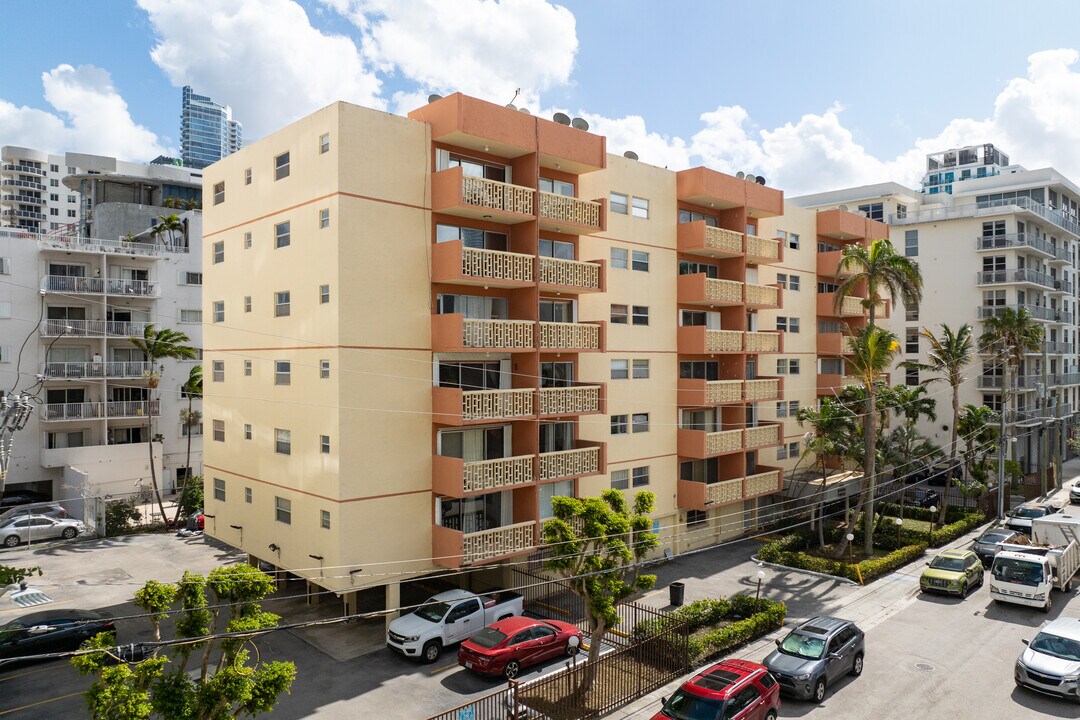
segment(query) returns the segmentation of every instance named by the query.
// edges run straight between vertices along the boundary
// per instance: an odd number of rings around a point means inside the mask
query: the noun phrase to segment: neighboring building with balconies
[[[98,156],[70,153],[54,158],[49,173],[59,175],[56,185],[84,201],[73,203],[72,213],[59,228],[0,227],[0,271],[12,278],[0,291],[0,358],[0,364],[18,375],[17,390],[35,389],[42,404],[28,426],[15,437],[8,488],[34,489],[58,499],[81,495],[116,495],[150,487],[150,457],[146,446],[147,418],[154,417],[154,434],[163,438],[153,446],[160,486],[169,493],[181,476],[201,473],[201,427],[194,427],[190,466],[187,462],[187,429],[179,420],[179,410],[187,405],[179,390],[194,363],[167,361],[153,369],[129,341],[149,324],[185,331],[194,347],[201,347],[201,212],[162,208],[163,197],[200,197],[200,179],[181,168],[141,165]],[[179,212],[182,228],[172,238],[150,234],[159,216]],[[158,399],[151,400],[146,376],[153,371],[162,375]],[[19,156],[46,164],[46,154],[20,149]]]
[[[782,442],[779,424],[765,421],[759,409],[783,397],[785,382],[758,358],[782,349],[781,333],[759,324],[759,313],[782,306],[783,294],[764,268],[783,259],[781,243],[758,224],[783,212],[782,192],[702,168],[675,172],[606,153],[605,137],[465,96],[451,95],[418,108],[407,119],[338,102],[242,149],[206,170],[206,355],[219,375],[206,383],[208,533],[343,597],[348,608],[367,603],[358,592],[397,608],[403,581],[447,568],[473,568],[542,554],[542,526],[555,495],[595,496],[608,488],[655,491],[661,547],[677,553],[740,534],[757,523],[759,504],[782,487],[780,468],[760,455]]]
[[[884,324],[900,337],[904,359],[926,360],[927,342],[918,333],[924,327],[939,336],[941,322],[955,329],[964,323],[972,324],[976,338],[984,331],[983,321],[1007,307],[1026,308],[1044,327],[1045,341],[1040,352],[1029,354],[1016,378],[1020,416],[1009,417],[1018,457],[1026,473],[1036,469],[1040,450],[1048,458],[1064,450],[1061,426],[1072,426],[1080,378],[1077,350],[1077,240],[1080,236],[1080,188],[1052,168],[1029,170],[1008,163],[1008,158],[991,145],[955,149],[929,155],[921,193],[894,183],[858,187],[792,199],[792,204],[819,210],[819,242],[832,244],[842,231],[845,242],[852,233],[825,216],[843,209],[857,210],[872,221],[887,221],[891,238],[898,251],[918,261],[924,278],[923,300],[919,308],[899,305]],[[1002,364],[997,356],[980,351],[961,389],[961,402],[1001,409]],[[941,447],[948,447],[952,418],[946,386],[936,383],[928,387],[938,402],[938,421],[921,425],[920,431]],[[919,386],[929,379],[915,370],[894,369],[893,380]],[[831,265],[823,251],[818,258],[823,267]],[[821,232],[822,222],[834,231]],[[1050,437],[1041,447],[1039,437]]]

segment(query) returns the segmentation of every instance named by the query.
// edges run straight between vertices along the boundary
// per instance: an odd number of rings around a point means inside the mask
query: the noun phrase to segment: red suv
[[[724,660],[706,669],[682,685],[670,699],[663,699],[663,707],[651,720],[776,720],[781,704],[777,682],[763,665],[743,660]]]

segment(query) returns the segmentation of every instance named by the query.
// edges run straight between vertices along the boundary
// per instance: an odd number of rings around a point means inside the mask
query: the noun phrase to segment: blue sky
[[[1076,177],[1080,172],[1080,2],[1045,2],[1033,13],[1005,2],[813,3],[780,1],[768,3],[584,0],[549,3],[542,0],[219,0],[213,2],[10,0],[4,4],[7,28],[49,27],[48,33],[12,33],[0,49],[6,71],[0,87],[0,143],[108,153],[141,160],[178,147],[180,86],[186,83],[233,107],[250,140],[338,98],[405,113],[430,92],[466,91],[503,104],[522,86],[521,104],[543,113],[558,109],[584,115],[609,138],[609,150],[635,149],[648,162],[675,167],[700,164],[765,173],[790,193],[889,179],[914,182],[924,153],[953,143],[998,142],[1017,161],[1031,167],[1051,164]]]

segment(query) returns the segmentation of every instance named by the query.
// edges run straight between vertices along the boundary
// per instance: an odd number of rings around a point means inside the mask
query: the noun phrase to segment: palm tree
[[[838,456],[843,457],[848,455],[852,446],[858,443],[857,416],[842,403],[826,397],[821,400],[819,409],[801,408],[795,417],[800,426],[809,425],[812,431],[808,432],[809,438],[806,443],[806,452],[814,453],[816,462],[820,464],[822,475],[822,482],[818,492],[817,507],[819,544],[823,549],[825,545],[824,530],[824,503],[828,473],[828,458]]]
[[[135,347],[142,352],[151,368],[145,375],[149,390],[149,400],[153,401],[153,391],[159,386],[164,365],[157,372],[153,368],[162,359],[194,359],[196,355],[195,349],[187,344],[191,340],[186,334],[166,328],[158,329],[151,323],[144,328],[143,338],[134,337],[129,339]],[[152,486],[164,521],[166,517],[162,499],[158,486],[153,453],[153,411],[147,412],[147,439],[152,479]]]
[[[929,464],[944,455],[941,449],[929,440],[918,433],[913,424],[904,424],[891,432],[886,439],[884,457],[885,461],[893,466],[895,476],[897,467],[904,468],[905,472],[900,473],[901,477],[907,473],[916,460],[921,460]],[[905,494],[902,486],[899,493],[900,518],[903,518]]]
[[[903,426],[913,430],[922,416],[932,422],[936,420],[936,401],[928,395],[927,387],[919,386],[896,385],[888,389],[888,399],[889,407],[898,417],[903,419]]]
[[[987,461],[990,454],[995,450],[1000,439],[1000,434],[996,426],[997,416],[991,409],[984,405],[964,404],[957,423],[959,432],[964,441],[964,463],[969,475],[978,483],[987,484]]]
[[[1026,353],[1036,352],[1040,349],[1043,338],[1043,327],[1023,308],[1016,310],[1006,307],[1001,312],[985,320],[984,331],[979,340],[983,349],[994,353],[1003,360],[1002,397],[1002,411],[1006,407],[1010,388],[1009,377],[1012,370],[1018,373]],[[1017,401],[1018,394],[1013,393],[1014,405]]]
[[[162,244],[168,248],[174,246],[177,235],[183,235],[184,231],[184,225],[182,220],[175,214],[158,216],[159,221],[152,231],[152,235],[161,240]],[[166,235],[168,239],[168,243],[164,238]]]
[[[869,325],[857,330],[852,343],[853,352],[848,361],[851,370],[862,380],[867,392],[867,398],[864,415],[864,444],[865,448],[863,464],[864,478],[862,490],[858,505],[863,509],[865,533],[864,550],[867,556],[871,554],[873,537],[877,431],[876,384],[881,376],[891,367],[900,346],[896,335],[888,330]],[[846,536],[838,546],[837,557],[841,557],[846,545]]]
[[[191,368],[188,379],[181,388],[189,401],[188,408],[180,410],[180,418],[182,423],[187,430],[187,447],[185,467],[187,472],[182,484],[174,518],[174,527],[178,521],[181,511],[184,506],[187,484],[191,474],[190,467],[191,444],[193,431],[202,420],[202,413],[192,407],[193,399],[201,399],[203,390],[202,381],[202,365],[196,365]]]

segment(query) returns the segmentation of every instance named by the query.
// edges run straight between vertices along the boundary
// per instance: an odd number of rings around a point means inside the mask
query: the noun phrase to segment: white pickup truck
[[[386,646],[408,657],[418,658],[428,663],[435,662],[441,654],[444,647],[466,640],[490,624],[509,617],[522,615],[524,611],[522,595],[511,592],[504,592],[482,596],[463,590],[449,590],[433,596],[411,614],[403,615],[392,622],[387,632]]]
[[[997,603],[1005,602],[1041,608],[1045,612],[1049,612],[1052,605],[1051,591],[1055,588],[1067,593],[1071,592],[1073,579],[1080,567],[1080,516],[1054,514],[1032,520],[1032,545],[1003,544],[995,557],[991,571],[990,590],[991,596]]]

